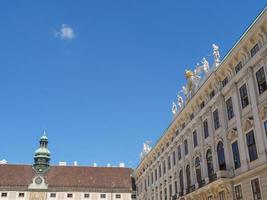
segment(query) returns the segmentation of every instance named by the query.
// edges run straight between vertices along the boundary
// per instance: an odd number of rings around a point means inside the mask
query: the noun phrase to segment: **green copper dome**
[[[35,151],[34,158],[34,164],[33,166],[37,173],[42,173],[46,171],[49,167],[50,161],[50,152],[47,147],[48,143],[48,136],[47,138],[45,131],[43,135],[40,139],[40,147]]]

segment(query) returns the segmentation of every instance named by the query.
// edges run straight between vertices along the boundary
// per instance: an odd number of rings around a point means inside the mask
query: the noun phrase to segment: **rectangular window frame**
[[[205,139],[209,137],[209,130],[208,119],[205,119],[203,122],[203,127],[204,137]]]
[[[235,70],[236,74],[243,68],[242,62],[241,61],[235,66]]]
[[[246,83],[242,84],[239,88],[239,93],[241,104],[242,109],[246,108],[250,103],[249,97],[248,94],[247,84]]]
[[[257,42],[251,49],[250,51],[251,57],[255,56],[259,50],[260,48],[259,49],[259,45]]]
[[[236,184],[238,185],[234,185],[234,190],[235,200],[243,200],[243,197],[242,184]],[[240,189],[237,190],[238,187]],[[237,192],[238,191],[238,194]]]
[[[7,198],[8,196],[8,192],[1,192],[1,198]]]
[[[193,132],[193,143],[195,149],[198,145],[198,141],[197,132],[195,129]]]
[[[262,190],[261,186],[260,179],[259,177],[254,177],[250,179],[251,192],[253,199],[254,200],[262,200],[263,198],[262,194]],[[254,193],[258,191],[254,191],[253,185],[253,181],[257,181],[256,180],[258,181],[258,186],[260,191],[259,192],[260,198],[256,197],[258,198],[255,198],[255,194],[257,193]]]
[[[255,133],[253,129],[252,129],[246,133],[246,136],[247,148],[250,161],[251,162],[252,162],[258,159],[258,154],[257,145],[255,137]],[[252,138],[247,137],[249,136],[247,135],[252,134],[253,138],[253,144],[250,140],[252,140]]]
[[[234,166],[235,170],[240,168],[241,166],[240,154],[239,149],[238,140],[235,141],[231,143],[231,147],[233,159]],[[234,152],[234,144],[236,144],[236,148]],[[238,157],[238,161],[235,160],[236,156]]]
[[[216,130],[220,128],[220,124],[219,113],[219,111],[217,107],[213,112],[212,115],[213,115],[214,129]]]
[[[229,97],[225,102],[226,105],[227,115],[228,120],[232,120],[230,119],[234,118],[235,114],[234,113],[234,109],[233,104],[232,97]]]
[[[188,142],[186,138],[184,141],[184,148],[185,156],[188,155],[189,151],[188,153]]]
[[[266,73],[265,72],[264,66],[260,67],[256,72],[255,75],[258,88],[258,91],[259,95],[260,95],[266,91],[267,89]]]

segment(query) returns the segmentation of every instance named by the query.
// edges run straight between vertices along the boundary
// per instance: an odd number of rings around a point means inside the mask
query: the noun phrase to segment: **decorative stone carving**
[[[259,109],[259,115],[262,120],[265,120],[263,119],[267,118],[267,105],[265,105]]]
[[[215,138],[215,141],[216,147],[217,145],[220,141],[223,142],[223,138],[221,136],[217,135]]]
[[[227,134],[227,139],[231,141],[232,139],[233,141],[233,139],[238,137],[237,129],[235,128],[233,128],[229,130]]]
[[[28,187],[28,189],[35,190],[45,190],[49,187],[48,186],[45,182],[45,179],[42,177],[44,176],[38,175],[34,177],[32,182]]]
[[[245,119],[242,124],[242,128],[244,133],[251,129],[254,125],[253,118],[251,117],[246,119]]]

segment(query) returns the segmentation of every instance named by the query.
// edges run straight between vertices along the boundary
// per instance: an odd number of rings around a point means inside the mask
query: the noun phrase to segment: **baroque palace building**
[[[34,165],[23,165],[1,164],[0,167],[0,200],[88,200],[130,200],[135,199],[135,191],[134,180],[132,176],[133,169],[122,167],[97,167],[75,166],[50,166],[50,152],[47,147],[48,139],[46,135],[43,135],[40,140],[40,147],[35,152],[34,161]]]
[[[208,61],[204,58],[202,64],[193,71],[186,70],[187,85],[183,87],[184,95],[178,95],[178,103],[173,104],[173,119],[168,128],[152,149],[145,143],[141,162],[134,172],[137,188],[137,200],[144,200],[194,199],[205,200],[260,200],[267,199],[267,84],[266,80],[267,72],[267,8],[265,8],[224,58],[221,62],[218,45],[213,45],[214,64],[210,67]]]

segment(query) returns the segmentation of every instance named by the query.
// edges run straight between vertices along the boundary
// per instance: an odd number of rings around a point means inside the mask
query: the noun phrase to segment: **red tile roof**
[[[49,188],[57,187],[58,188],[64,187],[65,188],[82,188],[101,189],[99,188],[131,190],[132,186],[131,183],[131,179],[132,169],[127,168],[109,167],[96,167],[74,166],[51,166],[44,176]],[[36,174],[31,165],[13,165],[7,164],[5,165],[0,165],[0,187],[21,186],[27,186],[32,183],[33,179],[36,175]]]

